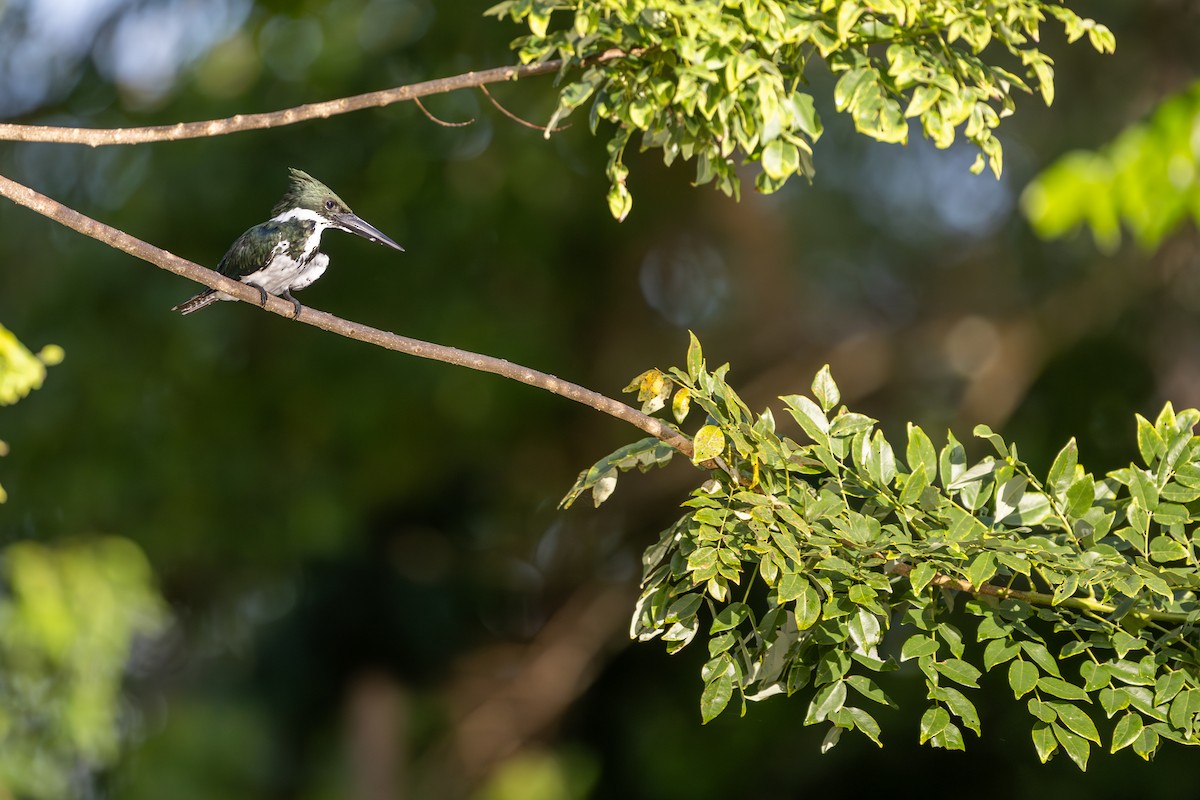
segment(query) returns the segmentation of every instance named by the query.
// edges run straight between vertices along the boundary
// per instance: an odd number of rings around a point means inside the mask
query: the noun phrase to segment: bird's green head
[[[324,184],[302,170],[290,168],[290,186],[273,210],[273,214],[278,215],[297,208],[315,212],[327,218],[332,218],[334,214],[352,214],[351,209],[343,200]]]
[[[272,211],[276,217],[294,212],[310,212],[324,219],[328,226],[358,235],[371,241],[402,251],[403,248],[373,226],[358,217],[342,199],[325,185],[302,170],[290,167],[291,182],[287,191]]]

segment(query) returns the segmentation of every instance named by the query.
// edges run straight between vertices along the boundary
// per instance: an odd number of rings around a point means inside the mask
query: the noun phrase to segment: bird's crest
[[[300,169],[290,168],[291,181],[288,190],[274,208],[272,213],[278,215],[296,208],[303,208],[327,215],[331,213],[352,213],[348,205],[327,186]],[[327,204],[334,203],[332,208]]]

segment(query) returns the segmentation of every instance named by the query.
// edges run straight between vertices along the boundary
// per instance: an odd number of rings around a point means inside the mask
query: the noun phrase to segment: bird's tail
[[[220,299],[214,290],[209,289],[174,307],[170,310],[186,315],[198,310]]]

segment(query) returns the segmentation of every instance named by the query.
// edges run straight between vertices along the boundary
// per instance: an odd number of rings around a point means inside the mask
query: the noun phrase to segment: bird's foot
[[[259,305],[265,308],[268,300],[268,293],[262,286],[248,281],[243,281],[249,286],[257,290],[260,294],[260,298]]]
[[[290,301],[293,305],[294,309],[293,319],[298,319],[302,306],[300,302],[291,294],[290,290],[286,290],[279,295],[283,299]]]

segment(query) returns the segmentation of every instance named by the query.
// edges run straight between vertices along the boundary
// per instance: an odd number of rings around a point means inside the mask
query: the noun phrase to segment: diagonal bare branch
[[[621,402],[560,378],[498,358],[414,339],[345,319],[307,307],[302,307],[298,321],[339,335],[398,352],[494,374],[551,392],[627,422],[691,458],[693,451],[691,439],[663,422]],[[0,195],[79,232],[156,266],[258,306],[258,290],[149,244],[129,234],[88,217],[0,174]],[[265,310],[291,319],[295,310],[289,301],[269,295]]]
[[[245,131],[278,127],[370,108],[382,107],[419,98],[498,82],[554,73],[565,67],[563,60],[551,60],[537,64],[501,67],[453,76],[322,102],[308,104],[278,111],[253,114],[239,114],[228,118],[157,126],[104,129],[27,125],[0,123],[0,140],[79,144],[95,147],[210,137]],[[624,51],[612,49],[582,63],[597,63],[627,56]]]

